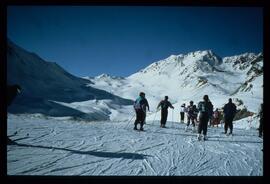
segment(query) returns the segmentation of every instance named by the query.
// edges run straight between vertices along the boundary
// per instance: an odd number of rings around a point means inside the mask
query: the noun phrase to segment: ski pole
[[[152,124],[153,126],[156,116],[156,115],[158,111],[158,109],[155,113],[154,118]]]
[[[173,108],[172,115],[172,126],[173,124],[173,118],[174,110]]]
[[[172,115],[172,122],[173,120],[174,110],[173,108]]]
[[[132,120],[134,118],[135,114],[133,114],[133,115],[129,121],[128,122],[126,126],[125,125],[125,130],[127,128],[129,124]]]

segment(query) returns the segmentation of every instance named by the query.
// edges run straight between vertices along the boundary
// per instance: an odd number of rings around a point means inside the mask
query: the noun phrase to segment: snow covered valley
[[[167,128],[160,128],[158,118],[154,121],[150,120],[147,121],[143,132],[133,130],[133,119],[130,121],[78,121],[65,117],[57,118],[40,115],[20,114],[16,115],[12,114],[8,114],[7,128],[7,134],[18,144],[7,146],[7,175],[18,175],[89,176],[263,176],[263,140],[258,137],[258,131],[254,128],[234,128],[234,136],[227,136],[223,134],[223,127],[208,127],[208,141],[198,141],[195,134],[190,130],[186,132],[184,130],[185,124],[169,121],[167,123]]]

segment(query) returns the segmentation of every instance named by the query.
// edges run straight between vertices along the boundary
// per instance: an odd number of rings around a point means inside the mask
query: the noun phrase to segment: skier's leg
[[[146,115],[146,113],[142,111],[142,121],[140,123],[140,130],[143,130],[143,125],[145,121]]]
[[[191,120],[192,122],[192,127],[193,125],[192,130],[194,133],[195,129],[195,118],[193,116]]]
[[[168,112],[169,111],[164,111],[164,128],[167,120]]]
[[[195,118],[194,117],[191,119],[193,127],[195,127]]]
[[[164,122],[164,116],[162,111],[161,109],[161,114],[160,127],[162,127]]]
[[[190,125],[190,121],[191,119],[189,115],[187,121],[187,125],[188,127]]]
[[[225,118],[224,123],[224,127],[225,135],[227,133],[228,127],[228,122],[227,118]]]
[[[230,121],[230,134],[232,134],[233,130],[233,118],[231,118]]]
[[[139,122],[139,117],[140,119],[139,114],[139,113],[140,112],[136,111],[136,118],[134,124],[134,130],[137,130],[137,125]]]
[[[204,118],[203,131],[203,135],[206,136],[207,134],[207,127],[209,126],[207,126],[209,119],[208,118]]]
[[[200,140],[201,140],[201,134],[203,127],[203,119],[200,115],[199,120],[198,130],[197,139]]]
[[[181,122],[184,122],[184,112],[179,113],[181,114]]]
[[[198,134],[201,134],[202,130],[202,125],[203,121],[202,117],[199,117],[199,121],[198,130]]]

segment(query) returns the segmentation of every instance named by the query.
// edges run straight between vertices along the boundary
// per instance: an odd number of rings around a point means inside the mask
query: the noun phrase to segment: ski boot
[[[197,134],[197,138],[200,142],[201,138],[201,134]]]
[[[231,135],[232,137],[232,132],[229,132],[229,133],[225,135],[230,136]]]

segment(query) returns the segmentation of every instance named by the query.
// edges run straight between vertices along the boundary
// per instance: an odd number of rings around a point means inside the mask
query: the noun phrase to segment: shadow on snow
[[[26,147],[38,148],[49,149],[53,149],[57,150],[68,151],[74,154],[83,154],[95,156],[99,157],[116,158],[130,159],[137,160],[141,160],[150,155],[139,154],[135,153],[129,153],[111,152],[93,151],[82,151],[74,150],[63,148],[51,147],[47,146],[33,145],[19,143],[15,143],[14,145]]]

